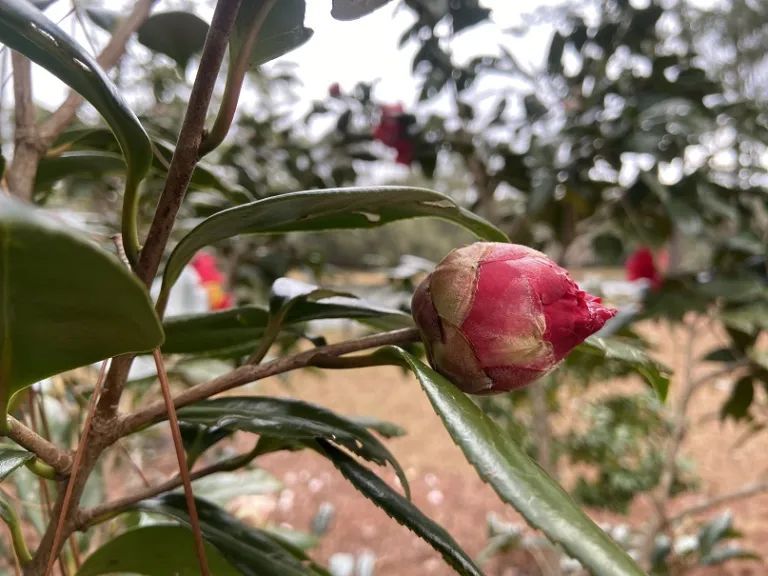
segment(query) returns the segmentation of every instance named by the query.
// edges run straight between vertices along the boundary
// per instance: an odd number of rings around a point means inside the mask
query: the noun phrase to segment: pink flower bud
[[[546,375],[575,347],[601,328],[617,311],[602,305],[599,298],[583,292],[564,270],[540,252],[524,246],[512,244],[479,242],[449,253],[418,287],[412,299],[412,314],[421,333],[431,365],[465,392],[475,394],[492,394],[520,388]]]

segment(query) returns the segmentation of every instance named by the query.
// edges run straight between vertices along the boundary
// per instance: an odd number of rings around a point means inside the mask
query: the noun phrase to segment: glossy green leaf
[[[0,483],[14,471],[35,457],[33,454],[25,450],[5,445],[0,445]]]
[[[331,13],[334,18],[341,21],[349,21],[361,18],[386,5],[391,0],[333,0]]]
[[[163,351],[167,353],[179,353],[190,354],[225,350],[235,347],[252,347],[262,336],[269,319],[269,313],[263,308],[248,306],[224,311],[168,318],[164,323],[166,338]],[[386,330],[413,326],[413,321],[410,315],[398,310],[384,307],[359,299],[344,297],[333,297],[317,301],[305,301],[291,307],[284,319],[284,325],[293,325],[321,319],[354,319]]]
[[[111,152],[93,151],[70,151],[54,156],[46,156],[41,159],[38,167],[35,184],[35,189],[44,190],[49,188],[58,181],[71,176],[89,176],[101,178],[110,175],[124,174],[126,169],[125,161],[122,156]]]
[[[233,431],[225,428],[214,426],[210,427],[197,424],[192,424],[184,422],[179,423],[182,442],[189,461],[193,462],[204,452],[217,443],[233,434]]]
[[[0,0],[0,41],[47,70],[81,95],[102,115],[116,136],[128,167],[128,176],[125,188],[124,231],[126,246],[139,243],[134,230],[125,230],[135,213],[138,185],[147,173],[152,161],[152,150],[149,138],[141,124],[117,88],[109,79],[95,60],[80,46],[39,10],[25,0]]]
[[[274,3],[260,29],[249,58],[249,65],[253,68],[279,57],[303,45],[312,37],[314,31],[304,26],[306,0],[282,0]],[[260,19],[260,14],[268,0],[251,0],[241,5],[230,40],[230,61],[237,59],[255,22]]]
[[[163,332],[145,287],[119,260],[74,232],[65,223],[57,221],[40,210],[0,194],[0,371],[0,410],[4,412],[11,394],[33,383],[61,372],[121,354],[152,350],[163,342]]]
[[[431,190],[407,187],[377,187],[373,188],[344,188],[296,192],[267,198],[220,212],[202,222],[181,240],[172,253],[165,268],[162,290],[169,291],[184,267],[199,249],[219,241],[242,234],[279,234],[288,232],[375,228],[398,220],[420,217],[433,217],[451,221],[466,228],[480,238],[489,241],[507,242],[508,238],[499,230],[483,219],[460,207],[449,197]]]
[[[188,527],[172,524],[155,524],[132,529],[109,540],[89,556],[77,572],[77,576],[96,576],[119,573],[132,574],[144,576],[199,576],[200,568],[196,554],[193,533]],[[224,559],[221,553],[207,541],[205,547],[206,556],[212,576],[238,576],[242,574]]]
[[[391,517],[423,539],[442,555],[446,562],[461,575],[482,576],[482,572],[445,529],[425,515],[407,499],[402,496],[370,470],[343,452],[321,439],[318,443],[320,452],[331,460],[344,477],[364,495]]]
[[[668,368],[652,359],[641,349],[615,338],[599,338],[591,335],[577,349],[586,353],[601,355],[605,358],[619,361],[625,363],[646,380],[651,385],[660,401],[665,402],[668,394],[669,384],[669,376],[671,372]]]
[[[215,546],[224,558],[245,576],[304,576],[321,574],[325,576],[327,572],[315,565],[309,563],[309,558],[300,550],[273,536],[266,531],[251,527],[237,520],[218,507],[202,499],[196,499],[196,505],[199,515],[202,533],[206,541]],[[189,520],[184,494],[168,494],[157,498],[140,502],[132,508],[173,518],[189,527]]]
[[[388,449],[366,429],[353,421],[314,404],[294,399],[253,396],[243,397],[231,396],[202,401],[179,409],[178,418],[182,422],[240,430],[283,439],[298,440],[326,439],[344,447],[361,457],[381,465],[389,462],[393,467],[409,495],[408,482],[399,464]]]
[[[139,28],[137,38],[139,42],[151,50],[166,55],[175,61],[182,70],[186,69],[187,64],[191,57],[202,51],[208,33],[209,25],[195,14],[181,11],[153,13]]]
[[[561,545],[569,555],[578,560],[596,576],[641,576],[645,574],[634,562],[611,538],[592,521],[560,486],[555,482],[488,416],[454,385],[420,361],[398,348],[389,348],[407,360],[449,433],[484,481],[488,482],[502,499],[516,508],[530,525],[541,530],[551,540]]]

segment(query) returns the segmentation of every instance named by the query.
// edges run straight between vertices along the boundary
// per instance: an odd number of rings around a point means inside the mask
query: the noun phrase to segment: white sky
[[[416,48],[412,43],[401,49],[397,48],[398,38],[414,20],[407,9],[395,10],[399,3],[395,1],[367,17],[351,22],[338,22],[330,16],[331,0],[312,0],[307,3],[306,25],[314,29],[315,35],[308,43],[278,60],[296,62],[296,72],[304,85],[298,92],[304,102],[325,98],[330,83],[339,82],[343,90],[351,89],[357,82],[379,80],[376,90],[377,97],[383,101],[415,102],[417,95],[416,84],[410,74],[411,61]],[[482,0],[481,5],[492,9],[495,24],[478,26],[460,35],[452,44],[456,60],[462,61],[477,55],[497,52],[499,43],[503,43],[514,52],[524,66],[528,63],[541,63],[548,46],[551,31],[544,29],[534,29],[524,38],[516,38],[501,31],[519,23],[522,11],[529,12],[542,5],[553,5],[557,0],[531,0],[521,3],[505,0]],[[36,99],[47,108],[52,108],[62,101],[67,92],[66,86],[37,66],[32,77]],[[60,1],[45,12],[53,21],[59,21],[71,7],[69,2]],[[123,0],[106,0],[100,5],[118,8],[130,4]],[[175,7],[173,0],[163,0],[156,5],[155,12]],[[73,21],[71,16],[61,22],[61,28],[72,33]],[[88,43],[78,28],[76,39],[90,51]],[[103,43],[106,39],[105,35],[97,32],[96,41]],[[201,14],[209,18],[211,10],[201,9]],[[9,86],[6,90],[6,102],[11,98]]]

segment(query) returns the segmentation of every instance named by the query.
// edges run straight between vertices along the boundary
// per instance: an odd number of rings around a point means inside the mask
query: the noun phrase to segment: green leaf
[[[704,361],[713,362],[723,362],[728,363],[738,361],[742,356],[738,350],[733,348],[724,347],[724,348],[715,349],[706,354],[703,358]]]
[[[164,334],[145,286],[114,257],[72,231],[67,225],[48,216],[42,211],[0,194],[0,411],[4,412],[11,395],[35,382],[64,371],[122,354],[152,350],[162,343]]]
[[[125,161],[122,156],[111,152],[93,151],[68,151],[55,156],[46,156],[41,159],[38,168],[35,183],[36,190],[46,190],[58,181],[74,175],[86,175],[94,177],[103,177],[109,175],[124,174],[126,169]]]
[[[725,420],[729,417],[733,418],[737,422],[748,417],[750,407],[754,397],[754,388],[753,377],[748,375],[739,379],[733,389],[729,398],[722,406],[720,412],[720,416],[721,420]]]
[[[481,239],[508,243],[508,238],[499,230],[481,218],[460,207],[449,197],[431,190],[407,187],[378,187],[374,188],[344,188],[295,192],[267,198],[225,210],[206,219],[182,239],[173,251],[166,266],[163,281],[163,290],[166,294],[176,281],[183,268],[200,248],[240,234],[280,234],[288,232],[351,229],[372,229],[398,220],[420,217],[433,217],[451,221],[464,227]]]
[[[32,558],[27,547],[22,530],[22,526],[16,513],[12,506],[6,500],[4,494],[0,493],[0,518],[7,526],[11,535],[14,550],[17,556],[22,563],[26,563],[31,562]]]
[[[349,21],[361,18],[386,5],[391,0],[333,0],[331,14],[334,19],[341,21]]]
[[[183,422],[179,424],[182,441],[187,457],[190,462],[194,462],[201,454],[220,441],[232,435],[233,431],[228,429],[215,426],[211,427]]]
[[[351,416],[349,419],[361,426],[374,431],[383,437],[388,439],[405,436],[408,432],[402,427],[393,423],[380,420],[376,418],[364,416]]]
[[[249,62],[250,67],[254,68],[279,57],[303,45],[313,36],[313,30],[305,27],[304,22],[306,7],[306,0],[281,0],[273,5],[260,29],[255,43],[251,51]],[[236,61],[254,24],[258,19],[268,0],[251,0],[241,4],[230,40],[230,62]]]
[[[24,450],[4,445],[0,445],[0,483],[14,471],[35,457],[34,454]]]
[[[565,39],[559,32],[555,32],[551,41],[547,61],[547,67],[550,74],[562,74],[562,62],[561,62],[565,45]]]
[[[452,437],[484,481],[488,482],[502,499],[515,507],[530,525],[543,531],[550,540],[561,545],[570,556],[578,560],[596,576],[640,576],[645,574],[634,562],[605,532],[595,525],[563,489],[556,483],[501,430],[499,426],[454,385],[426,365],[398,348],[390,348],[406,360],[417,377],[435,409]]]
[[[199,515],[202,533],[206,541],[215,546],[224,558],[245,576],[305,576],[315,574],[327,575],[326,571],[313,564],[307,565],[309,558],[300,550],[262,530],[245,525],[211,503],[201,499],[196,499],[196,505]],[[134,505],[133,509],[174,518],[186,526],[190,525],[185,498],[183,494],[168,494],[157,498],[140,502]]]
[[[721,320],[728,326],[747,334],[753,335],[761,330],[768,330],[768,303],[761,301],[755,301],[736,308],[730,308],[721,311],[720,316]]]
[[[200,570],[195,548],[193,532],[188,527],[172,524],[157,524],[145,526],[130,530],[111,539],[89,556],[78,571],[76,576],[98,576],[106,574],[127,573],[145,576],[166,576],[170,574],[177,576],[199,576]],[[238,576],[242,574],[224,559],[221,553],[214,546],[206,542],[205,551],[211,574],[218,576]]]
[[[409,496],[408,482],[399,464],[387,448],[365,428],[320,406],[294,399],[253,396],[249,397],[238,397],[232,396],[202,401],[180,409],[178,413],[179,420],[184,422],[246,431],[265,436],[294,440],[327,439],[346,448],[361,457],[381,465],[390,462]]]
[[[269,320],[269,313],[263,308],[248,306],[224,311],[168,318],[164,323],[166,338],[163,351],[170,354],[191,354],[226,350],[235,347],[252,347],[262,336]],[[387,330],[414,326],[411,316],[399,310],[384,307],[359,299],[344,297],[332,297],[318,301],[304,301],[290,308],[284,320],[284,325],[294,325],[321,319],[353,319]]]
[[[193,482],[193,489],[200,494],[204,494],[206,499],[219,506],[224,506],[234,498],[238,496],[271,494],[282,490],[283,486],[282,482],[264,469],[255,469],[229,473],[221,473],[198,479]],[[177,491],[183,494],[183,487]]]
[[[181,70],[185,70],[188,62],[192,56],[202,51],[208,33],[209,25],[195,14],[182,11],[170,11],[152,14],[138,29],[138,41],[152,51],[166,55],[176,62]]]
[[[138,185],[147,173],[152,161],[152,150],[149,138],[141,124],[117,88],[109,79],[96,61],[80,46],[39,10],[25,0],[1,0],[0,5],[0,41],[47,70],[81,95],[102,115],[116,136],[128,168],[125,190],[124,227],[123,234],[131,236],[124,239],[127,246],[138,243],[135,230],[135,213]],[[133,230],[126,230],[130,221]]]
[[[318,440],[319,451],[332,461],[345,478],[357,489],[392,518],[416,534],[441,554],[447,563],[461,575],[482,576],[482,572],[445,529],[425,515],[407,499],[399,494],[370,470],[343,452],[322,440]]]
[[[342,293],[331,290],[323,289],[317,286],[294,279],[285,277],[282,277],[275,280],[271,287],[269,299],[269,309],[271,315],[286,314],[287,311],[299,304],[310,302],[315,302],[336,296],[354,298],[354,295],[347,293]]]
[[[121,18],[121,14],[118,12],[102,8],[94,7],[89,7],[85,9],[86,14],[93,22],[95,24],[107,32],[112,32],[119,22]]]
[[[698,535],[699,549],[702,557],[709,555],[716,543],[726,536],[732,528],[733,516],[731,511],[728,510],[716,516],[700,530]]]
[[[265,526],[263,529],[276,539],[301,550],[308,550],[317,547],[320,542],[320,538],[313,534],[288,529],[276,526]]]
[[[665,402],[668,394],[670,369],[650,358],[643,350],[614,338],[600,338],[590,335],[577,349],[583,352],[600,355],[608,359],[616,360],[625,363],[646,380],[651,385],[660,401]]]
[[[754,560],[759,561],[763,559],[759,554],[737,547],[722,547],[714,550],[701,558],[700,563],[707,566],[719,565],[732,560]]]

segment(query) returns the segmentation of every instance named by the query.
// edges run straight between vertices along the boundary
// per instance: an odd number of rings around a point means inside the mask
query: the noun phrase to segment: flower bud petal
[[[412,313],[419,328],[432,366],[466,392],[480,394],[495,393],[522,387],[550,372],[576,346],[603,326],[617,311],[602,305],[600,299],[582,291],[564,270],[540,252],[521,245],[479,242],[450,253],[418,287],[412,299]]]

